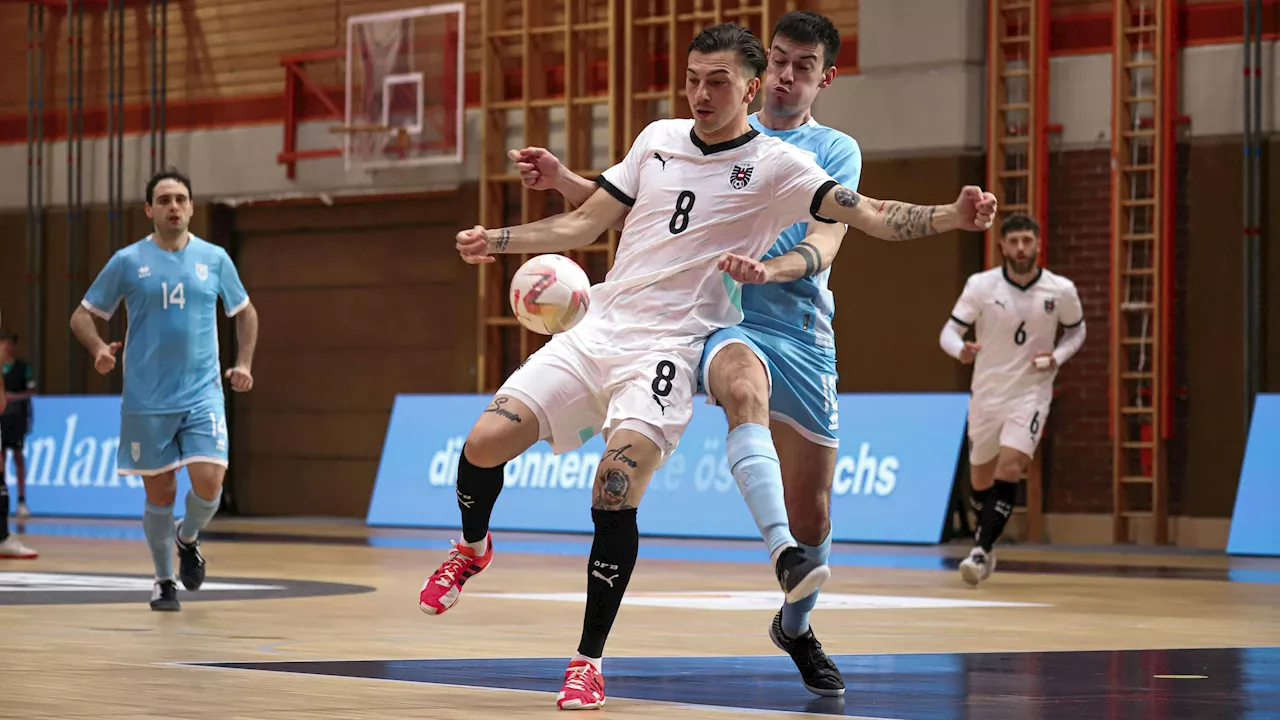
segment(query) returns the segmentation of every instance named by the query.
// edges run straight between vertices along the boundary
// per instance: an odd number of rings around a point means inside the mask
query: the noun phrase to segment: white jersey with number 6
[[[1003,266],[970,276],[951,314],[953,320],[974,330],[981,350],[977,353],[972,381],[972,402],[975,407],[995,407],[1030,394],[1040,403],[1048,403],[1052,395],[1052,383],[1056,373],[1037,369],[1033,365],[1035,356],[1055,350],[1058,326],[1071,327],[1083,322],[1083,311],[1075,285],[1067,278],[1041,268],[1026,286],[1011,281]]]
[[[837,183],[815,163],[813,154],[753,130],[730,141],[708,146],[694,134],[692,119],[656,120],[641,133],[622,162],[604,172],[596,182],[616,199],[630,207],[612,268],[604,281],[592,288],[589,315],[571,331],[578,338],[623,349],[673,349],[697,366],[705,337],[713,331],[742,321],[741,286],[716,268],[718,258],[728,251],[759,260],[786,227],[812,218],[831,222],[817,216],[821,200]]]

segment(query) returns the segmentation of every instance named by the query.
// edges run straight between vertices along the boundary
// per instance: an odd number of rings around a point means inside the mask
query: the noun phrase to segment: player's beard
[[[1018,275],[1030,273],[1035,267],[1037,259],[1037,255],[1033,255],[1025,260],[1020,261],[1013,257],[1006,256],[1005,260],[1008,267],[1011,272]]]

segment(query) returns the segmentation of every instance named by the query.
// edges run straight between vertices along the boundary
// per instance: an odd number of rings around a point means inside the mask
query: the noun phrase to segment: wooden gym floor
[[[837,546],[813,627],[844,672],[848,689],[845,699],[820,699],[804,690],[789,659],[773,647],[765,634],[780,597],[758,544],[642,539],[641,558],[609,643],[604,668],[609,702],[597,716],[617,719],[836,716],[927,720],[1025,718],[1280,718],[1280,561],[1228,558],[1218,553],[1036,547],[1000,547],[996,576],[979,589],[966,588],[953,568],[964,547]],[[154,613],[148,610],[150,562],[138,522],[43,520],[27,522],[22,539],[42,553],[37,561],[0,561],[0,718],[239,720],[426,718],[486,720],[563,717],[553,704],[568,657],[577,647],[590,537],[497,533],[495,564],[468,584],[460,605],[441,617],[426,616],[415,607],[418,588],[448,548],[448,532],[370,530],[358,524],[218,520],[204,536],[210,577],[200,593],[181,592],[181,613]]]

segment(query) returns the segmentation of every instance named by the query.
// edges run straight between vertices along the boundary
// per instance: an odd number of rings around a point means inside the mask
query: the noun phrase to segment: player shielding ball
[[[1086,336],[1083,309],[1074,283],[1037,265],[1040,227],[1032,217],[1015,213],[1004,220],[1001,229],[1002,266],[970,276],[940,336],[941,349],[965,364],[974,363],[968,421],[973,508],[979,513],[975,547],[959,566],[966,583],[976,585],[989,577],[995,568],[994,544],[999,538],[1014,507],[1018,482],[1035,453],[1049,413],[1056,371],[1081,348]],[[964,336],[972,327],[976,341],[966,343]],[[1059,326],[1066,330],[1055,346]]]
[[[106,343],[99,334],[93,318],[110,319],[122,300],[128,313],[128,328],[123,350],[124,368],[118,474],[143,476],[146,498],[143,525],[156,573],[151,608],[158,611],[180,611],[173,566],[175,545],[180,560],[179,577],[188,590],[197,590],[204,582],[206,567],[197,536],[218,510],[230,449],[220,368],[216,311],[219,298],[228,317],[236,317],[237,362],[224,373],[233,390],[243,392],[252,389],[251,363],[258,334],[258,317],[232,261],[224,250],[189,233],[193,209],[190,179],[173,169],[154,175],[148,183],[145,210],[154,223],[154,233],[114,253],[71,316],[71,330],[94,358],[94,368],[103,375],[114,370],[121,342]],[[175,525],[176,469],[186,466],[192,485],[185,499],[185,516]]]
[[[803,221],[784,230],[760,263],[741,257],[725,257],[719,267],[742,284],[742,323],[713,332],[705,343],[698,380],[710,403],[722,406],[728,423],[727,462],[770,549],[796,541],[808,556],[826,564],[831,548],[830,498],[839,442],[836,348],[832,321],[836,301],[828,284],[830,268],[847,232],[845,225]],[[804,10],[781,15],[775,26],[762,92],[764,100],[761,112],[748,116],[752,128],[814,154],[814,161],[844,187],[857,191],[863,160],[856,140],[816,121],[811,108],[820,93],[836,79],[840,34],[829,18]],[[840,670],[824,651],[808,620],[818,596],[817,590],[802,599],[784,602],[767,629],[772,642],[791,656],[807,689],[820,696],[840,696],[845,688]],[[547,149],[534,147],[509,152],[526,186],[538,190],[557,190],[574,206],[583,204],[599,186],[567,169]],[[910,218],[935,209],[887,200],[881,217],[865,213],[858,229],[878,237],[884,224],[901,224],[894,241],[934,232],[927,225],[909,222]],[[987,194],[983,212],[995,213],[995,197]]]
[[[691,42],[685,89],[694,119],[656,121],[643,130],[623,160],[598,178],[599,188],[575,211],[526,225],[496,230],[478,228],[457,234],[458,250],[467,263],[493,262],[492,253],[548,253],[586,246],[627,214],[614,264],[604,282],[592,287],[589,314],[573,329],[555,336],[507,380],[469,434],[459,462],[457,488],[464,540],[422,587],[418,605],[429,614],[443,613],[455,604],[467,579],[484,570],[494,556],[488,521],[504,482],[504,464],[540,440],[547,440],[557,454],[574,449],[599,432],[608,441],[594,480],[592,516],[596,531],[587,567],[587,604],[578,652],[570,662],[557,703],[563,709],[590,709],[604,705],[603,648],[635,566],[639,542],[637,507],[652,475],[675,448],[691,416],[695,374],[707,334],[741,321],[740,285],[718,267],[727,256],[756,264],[785,228],[803,220],[873,225],[887,238],[901,231],[876,211],[879,204],[841,186],[813,162],[811,155],[751,128],[746,110],[756,93],[766,64],[764,47],[745,28],[730,24],[707,27]],[[793,541],[770,548],[780,585],[791,600],[809,595],[830,574],[826,566],[807,556]],[[904,212],[909,224],[937,232],[959,228],[980,230],[991,222],[976,211],[982,192],[973,187],[957,205]]]

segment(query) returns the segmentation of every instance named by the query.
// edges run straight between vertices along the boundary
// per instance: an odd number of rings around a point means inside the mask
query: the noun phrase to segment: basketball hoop
[[[410,133],[408,128],[383,125],[330,125],[329,133],[347,136],[344,145],[348,146],[349,152],[365,158],[392,156],[402,159],[407,156],[410,146]]]

